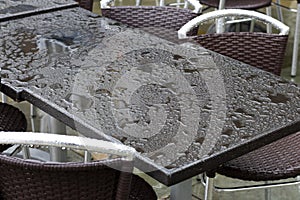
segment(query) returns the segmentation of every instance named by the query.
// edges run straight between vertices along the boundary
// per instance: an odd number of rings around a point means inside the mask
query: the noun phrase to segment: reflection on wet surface
[[[47,9],[61,6],[69,4],[74,4],[74,1],[70,0],[51,0],[53,1],[43,0],[4,0],[6,1],[1,0],[0,3],[0,18],[8,16],[14,14],[26,12],[27,13],[33,11]]]
[[[79,8],[56,12],[54,15],[45,14],[0,24],[2,33],[0,55],[3,81],[13,87],[25,86],[35,93],[63,108],[74,118],[78,118],[127,144],[134,147],[149,158],[170,169],[179,167],[191,162],[200,161],[252,138],[261,133],[294,121],[300,117],[300,91],[297,86],[272,75],[224,57],[220,57],[192,44],[188,46],[178,45],[120,26],[114,22],[97,17]]]

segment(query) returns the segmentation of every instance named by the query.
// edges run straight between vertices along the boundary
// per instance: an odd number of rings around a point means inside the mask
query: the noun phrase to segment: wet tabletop
[[[222,163],[263,145],[299,129],[300,111],[300,91],[298,86],[271,74],[208,51],[196,45],[189,43],[177,45],[135,29],[130,29],[115,22],[98,16],[79,8],[74,8],[49,14],[43,14],[1,23],[0,55],[1,63],[2,90],[15,99],[27,100],[85,135],[92,137],[100,137],[101,133],[134,147],[141,153],[139,167],[148,172],[161,182],[170,185],[217,166]],[[153,172],[159,166],[163,168]]]
[[[69,7],[73,5],[73,6],[78,4],[73,0],[0,0],[0,20],[11,17],[21,15],[33,13],[48,10],[58,9],[64,7]]]

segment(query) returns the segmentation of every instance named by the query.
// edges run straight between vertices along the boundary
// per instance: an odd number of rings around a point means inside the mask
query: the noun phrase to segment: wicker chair
[[[213,191],[220,192],[228,192],[249,190],[258,189],[264,189],[296,185],[300,184],[298,180],[275,182],[273,183],[268,181],[282,180],[290,178],[294,178],[300,175],[300,151],[299,147],[300,143],[300,132],[297,132],[256,150],[230,161],[216,169],[206,173],[206,181],[202,180],[205,186],[205,200],[211,200]],[[260,184],[247,186],[231,187],[226,188],[214,186],[214,178],[217,173],[229,177],[247,181],[264,181],[266,184]],[[268,195],[265,199],[269,199]]]
[[[234,9],[228,9],[226,10],[218,10],[204,14],[192,20],[182,27],[178,32],[180,38],[191,38],[204,47],[211,50],[235,59],[278,75],[280,74],[285,54],[289,28],[279,21],[263,14],[253,11]],[[193,28],[206,21],[226,16],[227,17],[236,16],[249,18],[250,17],[267,23],[271,23],[271,25],[282,31],[278,34],[272,33],[252,32],[230,32],[206,34],[199,35],[192,37],[188,37],[186,33]]]
[[[199,15],[188,9],[177,8],[168,6],[123,6],[109,7],[102,3],[101,6],[102,16],[118,21],[130,27],[139,28],[145,31],[157,36],[173,42],[178,42],[177,33],[181,26],[192,19]],[[188,33],[191,35],[196,35],[197,31],[197,27]]]
[[[1,103],[0,101],[0,131],[18,131],[22,132],[26,131],[27,126],[27,122],[25,116],[20,110],[13,106],[6,103]],[[1,152],[8,148],[11,145],[1,145],[0,148],[0,152]]]
[[[114,155],[114,158],[107,159],[90,162],[85,158],[85,162],[67,162],[63,163],[53,162],[46,162],[9,156],[4,154],[0,155],[0,189],[1,199],[9,199],[7,200],[20,199],[26,200],[43,199],[47,200],[62,199],[100,200],[119,199],[143,200],[147,199],[152,200],[157,199],[156,195],[151,186],[145,182],[142,178],[132,174],[133,166],[133,162],[135,151],[131,148],[120,144],[82,137],[39,133],[33,133],[25,132],[20,135],[16,132],[0,132],[0,143],[4,143],[35,146],[36,145],[61,147],[92,152],[99,152]]]
[[[206,190],[205,199],[212,199],[212,189],[214,188],[218,191],[238,191],[250,189],[266,188],[285,185],[298,184],[298,181],[283,183],[259,185],[248,187],[224,188],[213,187],[213,177],[218,173],[226,176],[243,180],[262,181],[277,180],[295,177],[300,174],[300,131],[263,147],[226,163],[218,168],[207,173]],[[279,74],[287,38],[288,28],[280,22],[262,14],[258,14],[257,18],[265,18],[265,22],[269,21],[282,31],[278,35],[263,33],[227,33],[217,34],[198,36],[194,39],[206,48],[217,51],[221,53],[248,63],[271,72],[275,74]],[[189,24],[179,30],[179,37],[186,38],[186,31],[191,27],[203,22],[204,19],[215,17],[213,13],[210,15],[206,14],[195,19]],[[238,12],[238,10],[229,10],[216,11],[216,15],[226,16]],[[263,49],[269,49],[276,52],[273,58],[257,55],[261,51],[265,54],[269,54]],[[244,15],[252,15],[255,11],[240,11]],[[269,41],[279,43],[275,48],[270,46]],[[239,57],[240,55],[235,49],[249,55]],[[223,45],[224,51],[217,45],[219,41]],[[250,61],[248,57],[254,56],[254,61]],[[271,65],[264,65],[263,62],[271,63]],[[258,46],[252,45],[252,42],[258,43]],[[267,43],[263,42],[267,39]],[[233,54],[237,54],[236,58]],[[262,61],[255,61],[257,59]],[[246,43],[244,40],[248,40]],[[233,46],[240,44],[239,46]]]

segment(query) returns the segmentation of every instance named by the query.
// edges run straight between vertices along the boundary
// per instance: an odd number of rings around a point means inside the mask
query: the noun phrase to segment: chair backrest
[[[184,24],[199,15],[189,9],[179,8],[167,6],[122,6],[110,7],[104,6],[101,8],[102,16],[115,20],[130,27],[139,28],[147,32],[170,41],[178,42],[177,32]],[[189,32],[189,35],[196,35],[197,31],[197,27]]]
[[[278,20],[263,14],[253,11],[234,9],[228,9],[226,10],[219,10],[204,14],[195,18],[183,26],[178,32],[178,36],[180,39],[189,38],[187,35],[188,31],[202,23],[212,19],[218,19],[224,17],[245,17],[255,19],[262,22],[271,24],[274,27],[279,30],[278,34],[273,33],[253,32],[239,32],[203,34],[191,38],[204,47],[208,49],[219,53],[251,65],[260,68],[278,75],[280,75],[281,69],[283,63],[288,36],[289,28]]]
[[[17,108],[11,105],[5,103],[1,103],[0,101],[0,131],[26,131],[27,125],[27,123],[25,115]]]
[[[17,108],[11,105],[4,103],[0,102],[0,131],[18,131],[22,132],[26,131],[27,127],[27,123],[25,115]],[[6,149],[12,145],[0,145],[0,152],[4,151]]]
[[[129,147],[119,144],[99,140],[80,137],[51,134],[37,133],[0,132],[0,142],[3,144],[18,144],[34,146],[36,145],[43,146],[51,146],[67,148],[71,148],[79,150],[87,150],[90,152],[101,152],[119,156],[115,158],[84,163],[82,162],[68,162],[64,163],[46,162],[38,161],[30,159],[23,159],[0,154],[0,194],[3,199],[73,199],[106,199],[128,199],[130,193],[131,179],[135,150]]]
[[[184,8],[188,8],[188,5],[190,5],[194,8],[193,12],[198,14],[202,12],[202,6],[199,1],[195,0],[184,0]],[[101,9],[110,8],[110,6],[109,5],[114,3],[114,0],[101,0],[100,3],[100,5]],[[136,6],[141,6],[142,2],[142,0],[136,0]],[[165,4],[164,0],[160,0],[159,5],[160,6],[165,6]],[[181,1],[179,0],[176,1],[178,2],[174,4],[176,5],[178,4],[177,8],[178,6],[179,8],[179,4],[181,4],[177,1]]]
[[[79,4],[79,6],[90,11],[92,11],[93,7],[93,0],[74,0],[77,1]]]

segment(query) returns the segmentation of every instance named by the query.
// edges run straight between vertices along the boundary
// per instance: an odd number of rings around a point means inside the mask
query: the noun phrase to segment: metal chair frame
[[[131,147],[122,144],[89,138],[76,136],[62,135],[46,133],[26,132],[0,132],[0,144],[14,144],[26,146],[50,146],[62,148],[69,148],[79,150],[84,150],[87,152],[99,152],[107,154],[111,154],[120,156],[124,157],[127,161],[133,161],[135,157],[136,153],[135,149]],[[85,160],[87,160],[87,155],[86,153]],[[23,158],[29,158],[29,155]]]
[[[256,184],[247,186],[227,187],[221,187],[214,185],[214,178],[211,178],[207,176],[203,173],[204,174],[199,175],[199,179],[198,179],[205,188],[205,200],[210,200],[212,199],[212,195],[211,194],[213,191],[218,192],[236,192],[249,190],[266,189],[274,188],[279,187],[286,187],[290,186],[299,185],[300,184],[300,180],[291,181],[287,181],[272,183],[270,183],[266,181],[265,184]]]
[[[206,21],[223,17],[237,16],[242,17],[250,17],[261,21],[267,23],[269,23],[273,26],[279,30],[280,30],[279,35],[288,35],[289,31],[289,27],[284,24],[281,22],[271,17],[255,11],[244,10],[238,9],[226,9],[224,10],[219,10],[210,12],[199,16],[193,19],[187,23],[179,30],[178,31],[178,35],[179,39],[183,39],[188,38],[187,33],[193,28]]]

